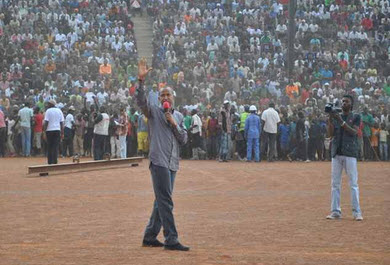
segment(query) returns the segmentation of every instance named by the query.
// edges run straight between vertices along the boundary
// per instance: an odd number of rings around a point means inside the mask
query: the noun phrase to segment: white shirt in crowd
[[[277,125],[280,121],[280,118],[278,113],[274,108],[270,107],[268,109],[263,112],[261,118],[264,122],[264,131],[268,133],[277,133]]]
[[[202,122],[200,118],[197,114],[194,114],[192,117],[192,126],[196,126],[190,131],[194,134],[199,132],[201,137],[202,135]]]
[[[65,127],[70,128],[68,129],[72,129],[73,125],[75,121],[74,120],[74,116],[70,113],[68,114],[67,115],[65,119]]]
[[[54,107],[50,108],[46,111],[44,121],[48,121],[48,125],[46,131],[60,131],[61,129],[61,122],[64,122],[64,117],[62,112],[60,109]]]

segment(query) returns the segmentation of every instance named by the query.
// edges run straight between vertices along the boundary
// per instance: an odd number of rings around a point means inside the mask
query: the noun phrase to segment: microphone
[[[170,103],[167,101],[166,100],[163,104],[163,108],[165,113],[168,112],[171,107]]]

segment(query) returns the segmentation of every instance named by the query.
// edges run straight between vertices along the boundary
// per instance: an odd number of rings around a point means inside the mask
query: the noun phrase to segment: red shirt
[[[34,128],[34,132],[42,132],[43,130],[43,121],[44,117],[42,113],[37,113],[39,114],[35,114],[34,117],[35,124]]]
[[[129,89],[129,92],[130,96],[134,96],[135,95],[136,87],[134,84],[133,87],[132,85]]]

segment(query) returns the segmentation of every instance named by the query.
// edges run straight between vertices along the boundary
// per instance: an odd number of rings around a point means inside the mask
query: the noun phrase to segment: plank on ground
[[[128,164],[136,164],[142,161],[143,158],[139,157],[133,157],[135,158],[115,159],[108,160],[86,161],[82,161],[78,163],[64,163],[58,164],[44,165],[28,166],[28,174],[39,173],[44,173],[60,171],[67,170],[72,170],[92,168],[96,168],[108,166],[112,166]]]

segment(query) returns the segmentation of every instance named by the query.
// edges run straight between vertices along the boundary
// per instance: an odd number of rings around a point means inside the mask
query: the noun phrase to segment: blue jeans
[[[349,178],[350,192],[352,207],[352,211],[354,216],[361,214],[361,211],[359,201],[358,173],[357,170],[357,160],[355,157],[351,157],[336,155],[332,160],[332,170],[331,193],[331,211],[341,214],[340,199],[341,182],[342,172],[344,168]]]
[[[119,136],[120,148],[120,158],[122,158],[122,159],[127,157],[127,150],[126,135],[121,135]]]
[[[255,161],[258,162],[260,161],[260,147],[259,138],[249,138],[247,141],[247,160],[250,161],[252,160],[252,152],[254,149],[255,155]]]
[[[174,221],[173,210],[173,204],[172,195],[176,173],[176,172],[164,167],[153,165],[151,162],[150,168],[155,196],[155,199],[151,216],[145,230],[144,240],[151,241],[156,239],[162,227],[165,239],[165,245],[173,245],[178,243],[178,236]]]
[[[385,142],[380,142],[379,149],[380,147],[380,157],[382,161],[387,161],[388,159],[388,144]]]
[[[30,155],[31,145],[31,129],[32,128],[28,127],[21,126],[22,145],[22,151],[24,156],[28,156]]]

